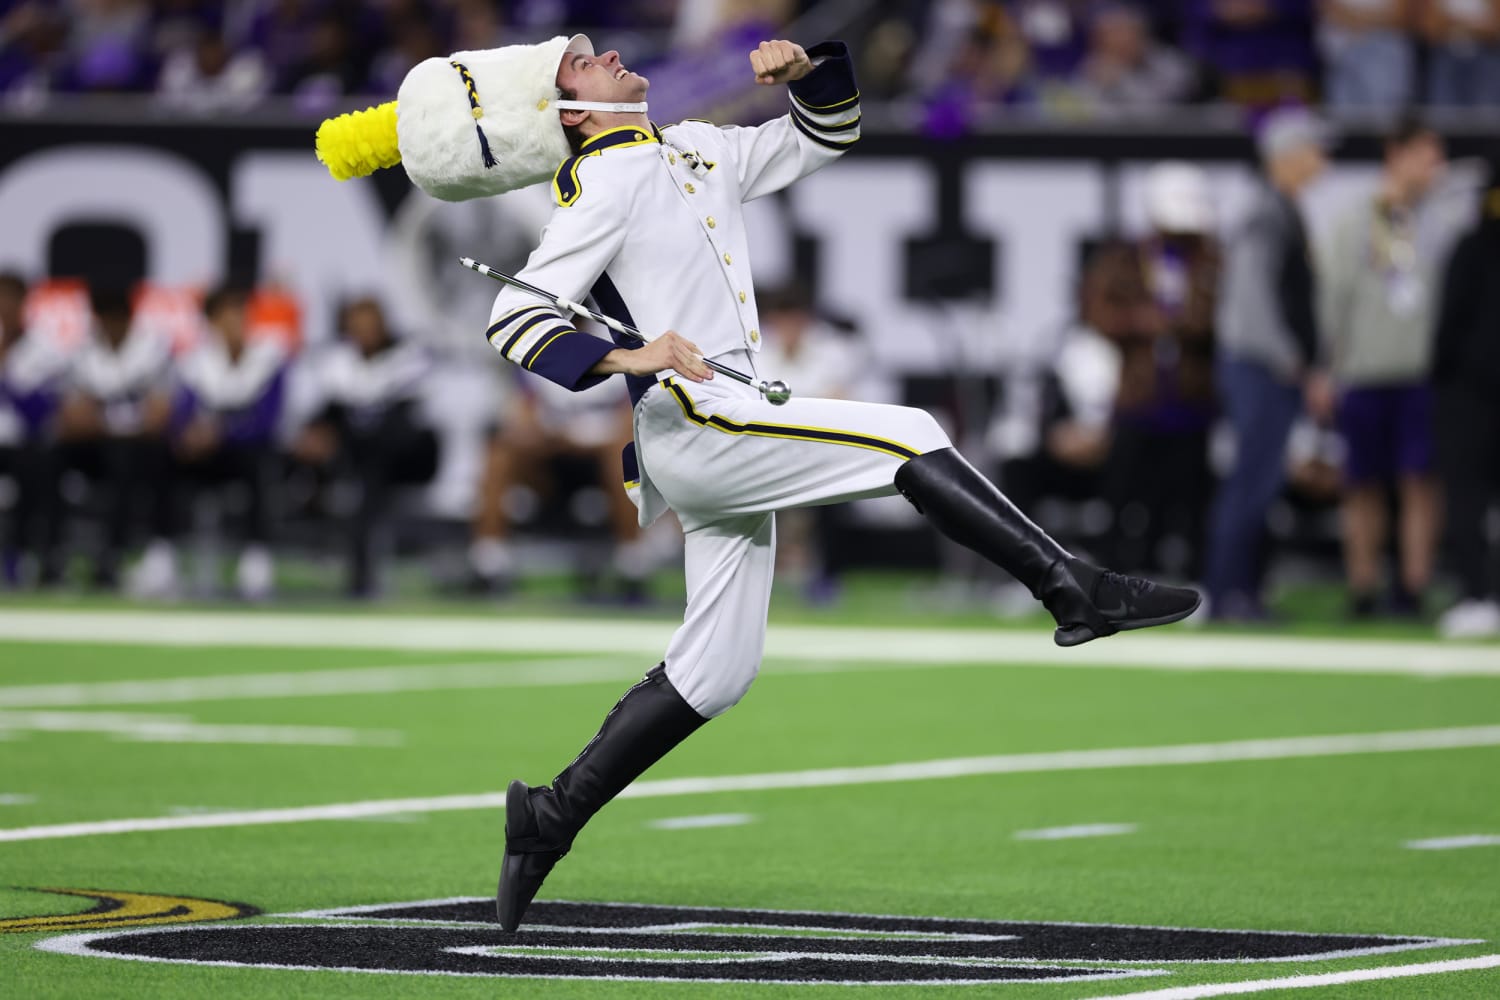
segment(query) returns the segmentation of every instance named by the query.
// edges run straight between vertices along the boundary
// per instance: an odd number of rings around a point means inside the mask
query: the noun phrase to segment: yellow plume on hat
[[[390,101],[380,105],[326,119],[318,129],[315,142],[316,155],[337,181],[366,176],[378,169],[394,166],[401,162],[397,130],[397,101]]]

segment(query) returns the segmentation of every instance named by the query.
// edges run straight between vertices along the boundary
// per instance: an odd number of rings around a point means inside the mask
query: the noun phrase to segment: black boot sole
[[[556,862],[566,855],[567,851],[524,852],[513,850],[512,846],[524,837],[524,831],[531,816],[528,786],[519,780],[513,780],[508,787],[506,798],[506,849],[503,857],[496,899],[498,921],[505,932],[515,932],[532,900]]]
[[[1119,632],[1136,630],[1170,624],[1184,620],[1197,611],[1201,605],[1203,599],[1199,595],[1190,607],[1169,615],[1143,619],[1130,619],[1108,623],[1114,628],[1112,632],[1102,634],[1086,624],[1081,624],[1057,628],[1054,633],[1054,643],[1061,647],[1072,647]]]

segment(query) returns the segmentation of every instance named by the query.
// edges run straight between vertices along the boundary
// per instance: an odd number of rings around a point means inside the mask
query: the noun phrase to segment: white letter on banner
[[[341,298],[361,294],[377,294],[389,308],[389,319],[398,326],[409,319],[406,302],[392,302],[387,293],[386,215],[370,181],[335,182],[309,153],[255,152],[238,159],[231,170],[232,212],[241,225],[260,228],[260,281],[276,281],[291,289],[301,304],[307,344],[322,344],[332,335],[333,308]]]
[[[0,219],[4,219],[0,255],[0,267],[15,268],[33,278],[45,277],[49,243],[58,230],[78,222],[108,222],[136,230],[146,245],[147,280],[162,285],[204,285],[218,280],[224,267],[226,229],[221,198],[197,166],[172,154],[135,146],[77,144],[49,149],[21,158],[0,174]]]
[[[930,166],[914,160],[885,160],[869,162],[844,162],[799,181],[790,190],[799,224],[819,237],[817,290],[822,304],[857,321],[876,357],[876,368],[907,370],[940,368],[946,352],[933,327],[943,319],[934,309],[905,300],[905,240],[930,233],[936,226],[936,185]]]
[[[1004,356],[1011,359],[1034,358],[1047,352],[1062,324],[1076,318],[1079,247],[1082,239],[1104,235],[1103,175],[1100,167],[1074,160],[1030,163],[977,163],[966,170],[965,219],[975,232],[1000,241],[1000,333],[1005,339]]]

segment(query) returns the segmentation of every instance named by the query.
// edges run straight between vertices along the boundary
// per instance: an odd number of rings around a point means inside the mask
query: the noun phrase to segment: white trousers
[[[688,599],[684,621],[671,640],[665,658],[667,675],[686,702],[709,719],[729,709],[744,695],[759,671],[774,567],[774,511],[894,494],[894,475],[902,463],[919,454],[952,446],[931,415],[916,408],[838,400],[794,398],[781,406],[770,405],[755,390],[720,375],[705,384],[673,378],[650,389],[635,408],[635,431],[642,478],[640,495],[655,492],[677,513],[685,531],[685,567]]]

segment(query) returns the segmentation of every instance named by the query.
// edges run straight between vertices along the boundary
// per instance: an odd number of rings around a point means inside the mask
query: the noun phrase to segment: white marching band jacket
[[[790,112],[758,127],[717,126],[694,119],[662,128],[626,126],[596,134],[558,168],[552,186],[557,207],[519,278],[552,293],[577,302],[591,294],[599,310],[653,337],[672,329],[697,345],[708,359],[736,350],[759,351],[761,338],[741,204],[778,190],[837,158],[860,137],[858,93],[846,46],[827,41],[807,51],[817,68],[790,85]],[[572,319],[533,295],[507,286],[496,297],[487,332],[489,342],[509,360],[572,390],[587,389],[605,379],[588,371],[613,348],[640,346],[625,337],[614,343],[576,329]],[[632,401],[638,400],[655,379],[629,377]]]

